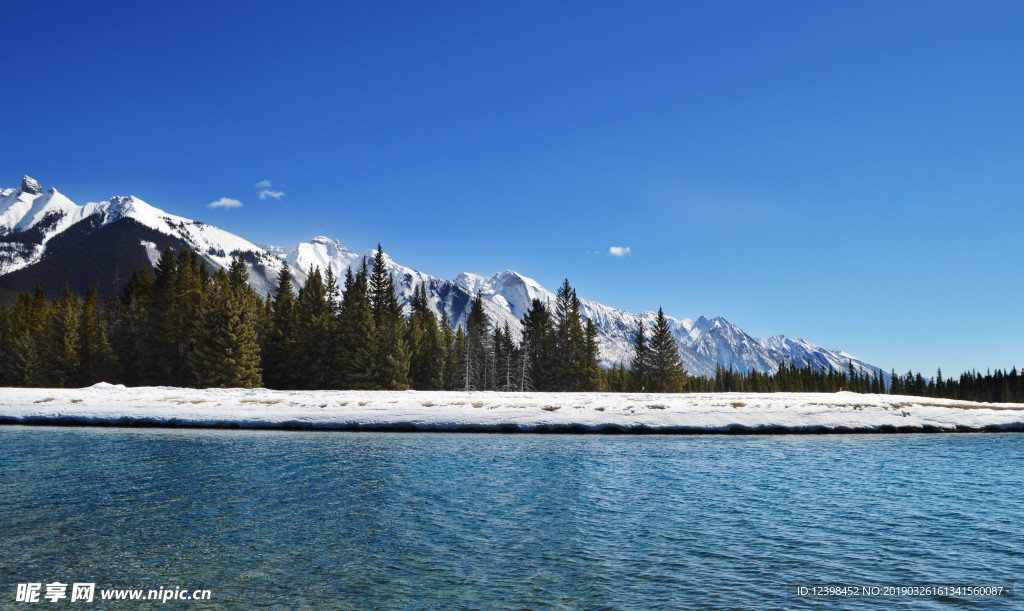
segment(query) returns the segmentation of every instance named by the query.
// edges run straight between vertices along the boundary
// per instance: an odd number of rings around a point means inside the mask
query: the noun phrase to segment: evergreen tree
[[[350,270],[346,270],[345,288],[342,298],[338,319],[340,360],[335,379],[335,387],[354,389],[368,389],[374,387],[377,379],[374,361],[374,350],[377,334],[368,296],[368,272],[364,261],[354,277]]]
[[[298,387],[299,377],[296,371],[296,353],[295,349],[297,318],[296,301],[290,269],[284,264],[279,274],[272,312],[263,355],[263,369],[265,381],[268,387],[280,389],[291,389]]]
[[[319,267],[315,269],[311,266],[307,275],[306,283],[299,292],[296,307],[294,359],[297,365],[295,383],[298,388],[309,389],[325,389],[330,387],[331,369],[331,332],[332,322],[326,288],[323,281]]]
[[[79,368],[76,374],[75,384],[79,386],[87,386],[98,382],[111,380],[117,377],[118,364],[108,339],[106,327],[103,323],[96,305],[96,293],[95,286],[90,286],[83,302],[79,319],[79,333],[80,343],[78,363]]]
[[[555,348],[556,362],[555,382],[556,390],[573,391],[581,388],[586,366],[584,362],[584,336],[579,309],[579,302],[575,292],[566,278],[556,294],[556,303],[554,315]]]
[[[81,342],[79,334],[79,318],[81,310],[81,302],[72,292],[67,284],[61,296],[51,307],[47,322],[45,343],[42,352],[42,361],[45,365],[41,381],[45,386],[60,387],[67,387],[77,380]]]
[[[506,392],[518,390],[521,386],[520,376],[521,372],[519,367],[520,355],[513,338],[511,328],[506,320],[503,326],[495,328],[492,342],[494,355],[495,389]]]
[[[460,387],[464,390],[483,390],[491,388],[489,381],[488,368],[490,356],[489,335],[489,322],[483,308],[482,296],[478,291],[471,304],[466,323],[465,340],[465,350],[462,356]]]
[[[200,317],[203,306],[204,288],[197,255],[193,250],[183,250],[178,253],[174,282],[174,297],[171,306],[173,330],[170,335],[173,339],[174,350],[171,356],[173,361],[170,367],[170,384],[185,387],[195,385],[195,379],[192,374],[191,357],[195,349],[197,330],[194,322]],[[241,265],[241,272],[245,274],[245,267],[239,256],[231,266]]]
[[[252,388],[262,384],[259,365],[260,358],[256,330],[258,311],[255,307],[256,301],[247,291],[249,286],[233,289],[231,280],[225,270],[218,270],[209,286],[200,317],[196,320],[197,336],[197,349],[192,359],[192,365],[195,378],[199,387],[233,387]]]
[[[41,286],[37,285],[32,296],[27,293],[20,295],[10,314],[11,328],[9,332],[8,353],[4,368],[11,384],[18,386],[40,386],[44,384],[44,361],[39,349],[46,341],[49,318],[49,309]]]
[[[148,378],[147,368],[152,362],[152,355],[149,354],[147,341],[148,335],[149,305],[153,279],[147,266],[133,273],[123,288],[119,297],[109,302],[110,306],[104,312],[110,340],[117,362],[121,365],[119,369],[120,378],[126,385],[142,385]]]
[[[523,357],[527,371],[523,378],[532,381],[532,389],[540,391],[554,390],[556,386],[555,369],[556,350],[555,345],[555,334],[549,310],[539,299],[533,299],[530,308],[524,313],[523,320],[522,347]]]
[[[660,307],[650,341],[648,364],[649,368],[647,390],[651,392],[667,392],[672,393],[681,392],[685,381],[685,374],[680,359],[677,343],[670,330],[667,319]]]
[[[147,385],[172,385],[178,368],[178,345],[177,341],[179,320],[174,306],[177,295],[177,266],[172,249],[168,247],[162,254],[154,270],[153,284],[151,286],[141,342],[142,346],[138,348],[140,383]]]
[[[456,342],[456,333],[453,329],[446,312],[442,310],[442,316],[440,326],[440,339],[443,356],[442,381],[442,388],[448,390],[453,390],[457,388],[459,377],[459,370],[460,356],[457,351]]]
[[[598,392],[605,389],[605,374],[600,365],[600,357],[596,326],[591,320],[587,319],[584,329],[583,357],[582,362],[583,367],[582,386],[581,390],[592,392]]]
[[[409,377],[412,388],[423,390],[437,390],[443,388],[444,352],[441,337],[441,332],[436,318],[429,307],[425,285],[422,284],[415,288],[407,334],[407,343],[411,356]]]
[[[386,268],[386,263],[382,249],[379,244],[370,277],[369,290],[370,306],[376,328],[376,341],[373,346],[374,388],[396,390],[401,390],[409,387],[408,375],[410,363],[410,356],[405,343],[405,320],[396,298],[393,280]]]
[[[643,392],[646,390],[651,367],[651,358],[650,351],[644,329],[644,325],[642,320],[638,320],[633,342],[634,354],[630,367],[630,390],[633,392]]]

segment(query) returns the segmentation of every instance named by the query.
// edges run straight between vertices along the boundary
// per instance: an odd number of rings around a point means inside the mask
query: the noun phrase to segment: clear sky
[[[956,372],[1024,366],[1024,35],[1024,2],[409,2],[10,2],[3,9],[0,186],[16,186],[24,172],[82,203],[130,193],[166,210],[225,228],[257,242],[287,245],[325,234],[358,251],[380,243],[398,262],[449,279],[466,270],[487,276],[510,267],[553,289],[566,276],[582,296],[633,312],[662,307],[675,317],[723,316],[755,336],[783,334],[842,349],[886,369]],[[243,205],[208,207],[226,199]]]

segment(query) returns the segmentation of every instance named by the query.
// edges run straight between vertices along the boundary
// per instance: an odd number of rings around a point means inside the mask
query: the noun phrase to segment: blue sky
[[[675,317],[723,316],[755,335],[785,334],[840,348],[887,369],[933,372],[1024,366],[1022,203],[1024,192],[1024,3],[1016,2],[652,2],[401,2],[7,3],[5,52],[0,185],[16,186],[23,172],[83,203],[131,193],[170,212],[212,223],[256,241],[284,245],[326,234],[359,251],[382,243],[398,262],[450,279],[464,270],[489,275],[510,267],[553,288],[567,276],[582,296],[631,311],[663,308]],[[208,207],[227,198],[242,206]]]

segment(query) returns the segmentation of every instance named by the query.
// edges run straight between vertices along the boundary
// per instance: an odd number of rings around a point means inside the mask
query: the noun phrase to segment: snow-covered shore
[[[105,383],[82,389],[0,388],[0,424],[40,424],[353,430],[650,433],[737,433],[760,432],[789,433],[958,431],[1009,430],[1024,431],[1024,404],[987,404],[901,396],[854,394],[741,393],[668,395],[652,394],[339,391],[275,391],[263,389],[189,389],[169,387],[126,388]]]

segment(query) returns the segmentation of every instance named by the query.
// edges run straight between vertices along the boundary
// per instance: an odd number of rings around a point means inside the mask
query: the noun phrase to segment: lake
[[[36,427],[4,426],[0,428],[0,559],[1,607],[15,606],[17,584],[61,582],[95,583],[97,602],[102,588],[210,590],[210,601],[177,602],[188,608],[797,608],[1022,608],[1024,595],[1012,591],[1024,568],[1024,434],[740,436],[615,436],[371,433]]]

